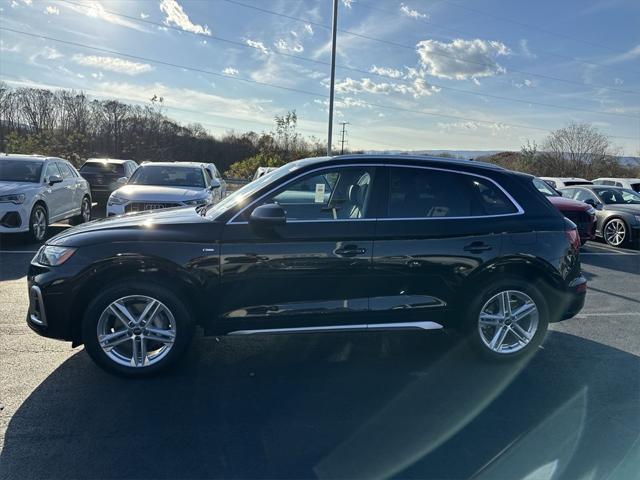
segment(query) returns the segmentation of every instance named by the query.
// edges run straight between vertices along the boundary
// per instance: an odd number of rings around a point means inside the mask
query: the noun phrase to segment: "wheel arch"
[[[91,266],[82,273],[78,282],[80,286],[74,294],[70,314],[72,321],[70,335],[74,347],[81,344],[81,326],[84,313],[97,292],[116,282],[139,281],[151,283],[165,288],[180,297],[191,314],[196,324],[200,324],[203,316],[207,309],[205,304],[199,294],[204,286],[191,274],[183,268],[166,260],[155,258],[145,258],[137,257],[133,259],[107,259]]]

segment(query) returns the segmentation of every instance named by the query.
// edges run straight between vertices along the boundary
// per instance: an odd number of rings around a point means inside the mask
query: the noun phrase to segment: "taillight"
[[[565,230],[565,233],[571,245],[574,249],[579,249],[581,244],[579,235],[577,230],[574,226],[574,228],[569,228]]]

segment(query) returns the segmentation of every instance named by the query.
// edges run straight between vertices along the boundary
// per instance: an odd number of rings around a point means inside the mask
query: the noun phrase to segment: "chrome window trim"
[[[523,215],[524,210],[508,191],[501,186],[498,182],[489,177],[480,174],[437,167],[415,165],[399,164],[353,164],[337,165],[342,168],[355,167],[359,166],[364,167],[410,168],[430,170],[466,175],[484,179],[495,185],[510,201],[517,211],[513,213],[488,215],[478,215],[447,217],[403,217],[381,218],[353,219],[331,219],[309,220],[287,220],[287,223],[318,223],[335,222],[384,221],[447,220],[462,220],[505,217]],[[324,170],[336,167],[336,164],[307,171],[270,190],[243,208],[225,223],[229,224],[245,225],[250,222],[244,221],[234,222],[234,220],[246,210],[270,194],[282,187],[310,173]]]

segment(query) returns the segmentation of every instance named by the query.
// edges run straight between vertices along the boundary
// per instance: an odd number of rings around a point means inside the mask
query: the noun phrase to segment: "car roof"
[[[68,162],[68,160],[62,158],[56,157],[39,155],[31,154],[14,154],[0,153],[0,160],[22,160],[29,161],[44,162],[48,160],[63,161]]]
[[[565,187],[561,187],[560,190],[565,189],[580,188],[584,188],[592,190],[599,189],[627,189],[623,187],[604,185],[582,184],[584,185],[572,185]]]
[[[143,162],[140,166],[169,166],[178,167],[182,166],[195,168],[198,167],[202,168],[203,164],[199,162],[175,162],[166,161],[162,162]]]
[[[544,180],[545,179],[553,180],[566,181],[581,181],[590,182],[590,180],[578,177],[538,177]]]
[[[602,180],[617,181],[640,182],[640,178],[636,178],[618,177],[600,177],[593,180],[594,181]]]
[[[129,162],[134,160],[126,159],[121,159],[101,158],[88,158],[85,163],[88,162],[101,162],[105,163],[122,164],[126,162]]]

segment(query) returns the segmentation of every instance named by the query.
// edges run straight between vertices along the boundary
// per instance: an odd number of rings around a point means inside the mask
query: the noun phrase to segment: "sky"
[[[573,121],[591,123],[606,133],[625,155],[640,155],[640,2],[636,0],[404,0],[339,0],[338,17],[334,146],[339,140],[340,122],[346,122],[348,146],[353,149],[380,150],[517,150],[528,140],[542,142],[548,133]],[[0,79],[10,85],[83,90],[92,97],[116,99],[127,103],[148,104],[153,94],[164,98],[165,113],[184,124],[199,122],[215,136],[230,131],[271,131],[274,116],[296,110],[300,132],[326,142],[330,75],[332,0],[0,0]]]

